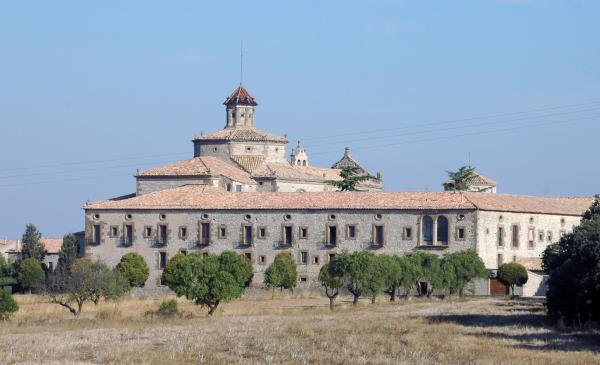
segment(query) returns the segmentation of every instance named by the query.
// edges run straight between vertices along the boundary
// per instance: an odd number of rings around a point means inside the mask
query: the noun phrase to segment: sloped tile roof
[[[47,253],[52,254],[58,254],[60,251],[62,246],[63,240],[63,238],[53,238],[43,237],[42,236],[41,241],[44,245],[47,251]]]
[[[201,140],[220,140],[229,141],[252,142],[272,142],[287,143],[288,139],[283,136],[279,136],[272,133],[249,127],[237,127],[235,128],[227,128],[204,135],[199,135],[194,137],[194,141]]]
[[[498,183],[494,180],[490,178],[481,175],[477,173],[475,173],[475,175],[472,180],[471,183],[472,186],[491,186],[496,187]],[[454,183],[454,179],[452,179],[446,180],[445,184],[450,184]]]
[[[204,157],[196,157],[191,159],[179,161],[163,166],[142,171],[138,173],[137,177],[154,177],[177,176],[217,176],[221,175],[246,184],[256,184],[247,172],[235,166],[215,157],[209,156]]]
[[[264,164],[253,172],[252,176],[257,178],[264,177],[273,177],[282,179],[299,180],[311,181],[340,180],[340,170],[336,169],[320,168],[316,167],[292,165],[288,163],[269,163]]]
[[[255,100],[253,96],[240,84],[225,101],[223,104],[228,106],[243,105],[257,106],[258,105]]]
[[[533,257],[535,258],[517,258],[516,262],[524,266],[527,270],[534,271],[541,271],[542,269],[542,259],[538,257]]]
[[[245,170],[250,173],[256,169],[261,166],[265,159],[265,155],[234,155],[230,157]]]
[[[466,198],[481,210],[492,211],[517,212],[543,214],[555,214],[577,216],[582,215],[591,205],[593,201],[593,197],[543,197],[519,195],[501,194],[495,194],[479,192],[464,192]]]
[[[366,173],[370,174],[364,167],[360,165],[360,163],[350,156],[350,149],[346,146],[345,151],[343,157],[338,161],[332,165],[333,170],[334,169],[342,169],[346,167],[352,167],[357,169],[361,173]]]
[[[435,192],[318,192],[314,193],[298,192],[258,192],[246,193],[216,192],[206,193],[197,185],[187,185],[181,187],[150,193],[129,199],[117,201],[104,201],[88,204],[83,208],[88,209],[188,209],[221,210],[233,209],[248,210],[276,210],[287,209],[291,210],[338,209],[380,209],[384,210],[437,209],[475,209],[474,205],[461,197],[459,193]]]

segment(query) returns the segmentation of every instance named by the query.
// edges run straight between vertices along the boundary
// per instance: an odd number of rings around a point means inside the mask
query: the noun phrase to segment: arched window
[[[422,231],[423,240],[426,244],[431,245],[433,244],[433,219],[429,216],[424,216],[422,220],[423,224]]]
[[[303,166],[307,166],[306,161],[307,160],[303,160],[302,164]]]
[[[437,219],[437,241],[445,245],[449,244],[448,243],[448,219],[444,216],[439,216]]]

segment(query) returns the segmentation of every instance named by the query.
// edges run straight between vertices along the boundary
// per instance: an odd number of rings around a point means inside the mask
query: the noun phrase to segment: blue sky
[[[27,222],[35,223],[45,235],[54,236],[83,229],[82,203],[132,192],[135,187],[133,174],[140,169],[192,156],[192,135],[222,129],[224,121],[223,99],[239,84],[239,42],[244,41],[244,84],[260,103],[256,115],[258,127],[304,141],[314,165],[328,166],[341,157],[345,145],[351,146],[353,156],[373,171],[383,171],[386,190],[440,190],[446,171],[470,162],[483,174],[499,181],[499,192],[541,195],[578,195],[599,193],[600,169],[594,167],[600,126],[600,23],[600,2],[568,0],[374,1],[238,1],[216,2],[182,1],[35,1],[2,2],[0,11],[0,237],[19,238]],[[462,119],[528,111],[500,117],[467,120]]]

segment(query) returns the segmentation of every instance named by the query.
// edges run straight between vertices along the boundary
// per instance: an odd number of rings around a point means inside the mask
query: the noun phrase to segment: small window
[[[337,217],[333,214],[329,215],[329,217],[330,220],[335,220],[336,218]]]
[[[159,252],[158,264],[159,268],[159,269],[163,269],[166,267],[167,259],[167,253],[165,252]]]
[[[502,266],[503,262],[503,254],[498,254],[497,257],[497,267],[498,267]]]
[[[153,232],[152,231],[152,226],[145,226],[144,231],[144,237],[147,238],[151,237]]]
[[[515,254],[512,259],[513,262],[516,262],[517,261],[517,257]]]
[[[236,185],[236,192],[242,192],[242,185],[238,185],[240,184]]]
[[[337,226],[328,226],[327,235],[327,243],[332,246],[333,246],[337,245]]]
[[[457,240],[464,240],[466,237],[466,231],[464,227],[457,227]]]
[[[250,151],[253,149],[250,147],[246,147],[246,151]]]
[[[333,261],[331,260],[337,255],[334,253],[330,253],[329,252],[328,257],[329,262]]]
[[[204,258],[208,257],[209,255],[209,253],[207,252],[203,252],[202,255]]]
[[[503,247],[504,245],[504,235],[505,235],[504,231],[504,227],[498,227],[497,236],[497,244],[499,247]]]
[[[285,245],[291,245],[293,242],[293,235],[292,226],[284,226],[283,235],[285,236],[283,237]]]
[[[201,224],[200,222],[199,243],[202,245],[209,245],[210,243],[210,223],[206,222],[202,222]]]
[[[113,237],[117,237],[118,235],[118,226],[111,226],[110,229],[110,236]]]
[[[312,259],[313,264],[318,265],[320,262],[320,257],[318,256],[313,256],[313,261]]]
[[[93,217],[93,219],[97,220],[100,219],[100,214],[94,214]]]
[[[158,227],[158,244],[165,245],[168,243],[168,229],[167,225],[163,224],[159,224]]]
[[[207,213],[203,213],[205,214],[202,214],[202,219],[207,220],[205,219],[209,219],[209,215]]]
[[[259,227],[258,230],[258,237],[259,239],[263,239],[266,238],[266,231],[267,233],[266,227]]]
[[[266,256],[264,255],[260,255],[258,260],[259,264],[264,264],[262,265],[266,264]]]
[[[127,245],[131,245],[132,244],[134,239],[133,236],[133,225],[129,224],[126,224],[124,227],[124,235],[123,239],[125,244]]]
[[[300,260],[301,264],[307,264],[308,262],[308,252],[306,251],[301,251]]]
[[[375,217],[376,220],[381,220],[382,218],[382,214],[376,214]]]
[[[249,260],[247,261],[250,261],[251,263],[252,259],[252,253],[248,252],[244,253],[245,258]]]
[[[308,228],[306,227],[300,227],[299,230],[299,238],[302,239],[306,239],[308,236]]]
[[[166,214],[160,214],[159,217],[160,220],[165,220],[166,218]]]
[[[97,224],[95,225],[93,225],[92,231],[92,243],[96,244],[100,244],[101,242],[101,225]]]
[[[217,147],[214,147],[213,150],[215,152],[217,152],[218,148],[217,150]]]
[[[132,219],[132,215],[130,214],[126,214],[125,217],[126,220],[131,220]]]
[[[412,240],[413,236],[413,234],[412,227],[404,227],[403,232],[403,236],[404,240]]]
[[[263,181],[259,181],[258,185],[259,184],[261,186],[265,185],[264,184],[264,182]]]
[[[514,248],[518,248],[519,246],[519,226],[515,225],[511,226],[512,235],[511,237],[512,247]]]
[[[547,240],[548,242],[552,242],[553,240],[553,236],[552,231],[547,231]]]
[[[532,224],[534,223],[534,217],[530,217],[529,219],[529,223]]]
[[[562,226],[563,225],[567,222],[566,221],[565,218],[561,218],[560,222]]]
[[[251,245],[253,242],[253,230],[252,226],[248,225],[245,225],[243,228],[243,243],[246,245]]]
[[[231,192],[232,188],[231,184],[226,184],[226,191]]]
[[[530,227],[528,230],[528,248],[534,248],[535,246],[535,228]]]
[[[223,225],[219,227],[219,238],[224,239],[227,237],[227,231],[226,226]]]
[[[350,239],[356,239],[356,233],[357,229],[356,225],[348,225],[347,228],[347,238]]]
[[[181,252],[180,253],[185,256],[188,254],[188,250],[184,249],[183,249],[179,251]]]
[[[252,218],[253,217],[249,214],[246,214],[244,218],[245,220],[250,221]]]
[[[544,240],[545,234],[544,236],[544,231],[542,230],[541,229],[538,233],[538,240],[539,242],[543,242]]]
[[[373,229],[373,243],[380,246],[384,244],[384,227],[380,225],[375,225]]]
[[[179,228],[179,235],[180,239],[184,240],[187,239],[188,235],[188,231],[186,226],[182,226],[180,227]]]
[[[292,216],[289,214],[285,214],[284,216],[284,220],[291,220]]]
[[[304,276],[301,276],[300,279],[301,282],[306,283],[308,280],[308,278]]]

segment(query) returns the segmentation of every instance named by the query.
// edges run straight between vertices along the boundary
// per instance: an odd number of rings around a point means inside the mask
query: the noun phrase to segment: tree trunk
[[[359,295],[355,294],[353,294],[353,306],[356,306],[358,302],[359,298]]]
[[[332,312],[335,308],[335,297],[329,297],[329,308]]]
[[[374,294],[371,299],[371,304],[375,304],[376,302],[376,297]]]
[[[209,309],[208,314],[209,316],[213,316],[212,315],[217,308],[219,304],[219,301],[218,301],[213,305],[208,304],[210,305],[208,305]]]

